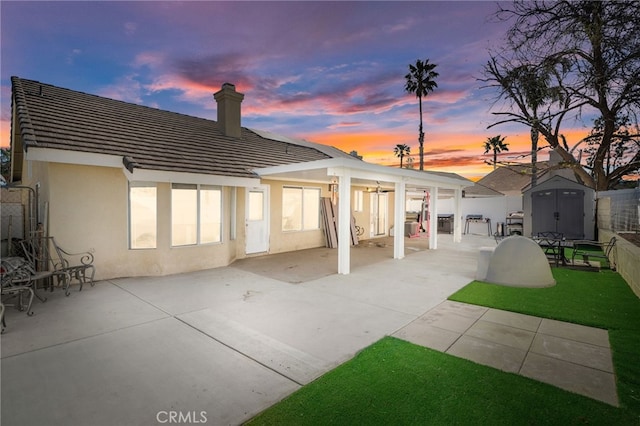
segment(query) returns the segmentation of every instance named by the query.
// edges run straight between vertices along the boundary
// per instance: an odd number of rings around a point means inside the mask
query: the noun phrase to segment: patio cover
[[[345,157],[253,169],[261,178],[292,181],[312,182],[325,184],[338,183],[338,197],[343,205],[351,206],[351,185],[364,186],[374,186],[395,191],[394,216],[394,227],[397,231],[394,236],[394,259],[404,258],[404,239],[405,201],[407,192],[429,191],[431,195],[431,218],[437,218],[438,210],[438,197],[454,196],[455,218],[460,218],[462,213],[461,206],[462,190],[472,182],[453,173],[431,172],[389,167],[368,163],[355,158],[346,158]],[[350,208],[338,210],[338,274],[350,274]],[[432,250],[437,248],[437,220],[430,220],[429,246]],[[460,242],[462,233],[461,220],[455,220],[453,236],[454,242]]]

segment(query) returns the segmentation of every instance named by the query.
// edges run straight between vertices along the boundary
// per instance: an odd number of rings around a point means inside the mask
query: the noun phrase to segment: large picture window
[[[320,225],[320,197],[321,193],[319,188],[289,187],[283,187],[282,228],[283,231],[297,231],[319,229]]]
[[[130,182],[129,187],[129,245],[131,249],[151,249],[156,248],[157,242],[157,189],[155,184],[151,183],[144,183]]]
[[[221,241],[222,229],[222,195],[220,187],[186,184],[172,184],[171,199],[172,209],[171,213],[172,223],[172,246],[179,246],[214,243]]]

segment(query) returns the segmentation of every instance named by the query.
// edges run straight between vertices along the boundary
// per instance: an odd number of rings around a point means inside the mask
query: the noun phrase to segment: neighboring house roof
[[[349,155],[334,148],[242,128],[240,138],[228,137],[224,135],[215,121],[195,117],[133,104],[75,91],[17,77],[12,78],[16,116],[25,149],[40,148],[121,156],[125,165],[129,168],[249,178],[258,178],[253,169],[321,160]]]
[[[466,187],[464,190],[465,198],[476,197],[489,197],[504,196],[504,194],[500,192],[493,189],[487,187],[477,182],[474,185]]]
[[[465,188],[465,196],[490,196],[492,191],[500,193],[495,195],[502,195],[512,193],[520,193],[530,186],[531,180],[531,164],[516,164],[512,165],[499,167],[479,180],[475,185]],[[537,162],[539,178],[547,172],[548,166],[548,162]]]

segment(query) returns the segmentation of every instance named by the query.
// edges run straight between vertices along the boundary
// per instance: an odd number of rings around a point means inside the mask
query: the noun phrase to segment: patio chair
[[[94,257],[92,253],[87,251],[88,252],[71,253],[63,249],[56,241],[54,237],[49,237],[57,255],[59,269],[67,271],[72,279],[76,279],[80,285],[79,291],[81,291],[84,283],[89,282],[92,287],[94,286],[95,266],[93,265]]]
[[[55,247],[52,241],[52,237],[36,237],[27,239],[21,241],[21,253],[27,260],[35,274],[31,279],[36,282],[46,280],[49,288],[53,291],[55,284],[63,287],[66,297],[70,294],[69,289],[73,269],[65,267],[64,262],[59,259],[55,248],[52,254],[51,248]],[[57,280],[54,285],[54,278]]]
[[[1,259],[0,268],[0,277],[1,285],[0,296],[3,297],[2,302],[2,323],[3,331],[6,326],[4,315],[5,306],[4,301],[8,298],[17,298],[15,305],[20,311],[26,310],[28,316],[33,315],[32,306],[35,293],[33,286],[35,281],[30,278],[35,274],[29,264],[22,257],[10,257]],[[28,302],[24,301],[25,294],[28,298]]]
[[[583,261],[587,266],[592,266],[589,262],[589,258],[598,258],[604,260],[606,260],[611,270],[615,270],[616,266],[613,249],[616,243],[616,237],[614,236],[607,243],[603,242],[584,240],[577,240],[573,241],[573,245],[572,264],[576,257],[582,257]]]

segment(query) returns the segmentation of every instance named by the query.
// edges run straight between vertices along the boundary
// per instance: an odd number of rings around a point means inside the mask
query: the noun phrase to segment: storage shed
[[[563,233],[566,239],[594,239],[595,229],[595,217],[596,199],[594,190],[579,183],[561,176],[556,175],[534,187],[523,192],[524,228],[524,236],[530,236],[542,232],[550,231]]]

